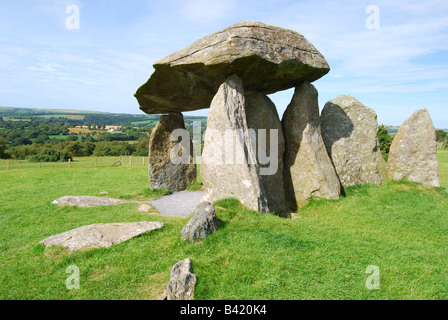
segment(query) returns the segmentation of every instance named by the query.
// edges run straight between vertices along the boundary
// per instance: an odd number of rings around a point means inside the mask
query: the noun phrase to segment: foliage
[[[436,130],[436,138],[437,142],[444,142],[447,137],[447,134],[445,130]]]
[[[393,141],[393,137],[389,134],[387,129],[384,125],[380,125],[382,126],[379,126],[378,135],[379,143],[382,154],[386,154],[389,153],[390,149],[390,147]]]
[[[28,162],[60,162],[58,161],[67,162],[70,158],[70,160],[74,160],[73,159],[71,155],[68,151],[63,151],[55,150],[50,148],[46,148],[39,153],[38,154],[27,157]]]

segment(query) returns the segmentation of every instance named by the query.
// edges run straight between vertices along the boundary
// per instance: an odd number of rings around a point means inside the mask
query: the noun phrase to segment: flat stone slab
[[[88,207],[105,206],[116,205],[126,203],[140,203],[137,201],[130,201],[103,197],[85,196],[66,196],[53,201],[52,204],[60,206],[69,205],[67,206]]]
[[[164,224],[161,222],[139,222],[135,223],[122,223],[100,224],[96,224],[82,227],[56,235],[52,236],[41,241],[40,243],[44,243],[46,247],[53,246],[61,246],[67,248],[70,252],[75,251],[96,248],[108,248],[113,245],[120,243],[135,237],[143,233],[155,230],[162,228]]]
[[[155,207],[159,211],[161,216],[186,217],[191,216],[194,212],[196,207],[201,203],[201,199],[206,193],[202,191],[182,191],[180,192],[176,192],[171,195],[165,196],[157,200],[149,201],[149,203]]]
[[[306,80],[313,82],[328,73],[330,69],[324,57],[303,35],[294,31],[253,21],[242,21],[216,33],[206,36],[187,47],[162,59],[154,64],[155,71],[147,82],[137,90],[135,95],[140,105],[140,109],[149,114],[190,111],[210,107],[211,102],[219,87],[232,73],[242,79],[245,91],[249,95],[258,92],[269,94],[294,87]]]

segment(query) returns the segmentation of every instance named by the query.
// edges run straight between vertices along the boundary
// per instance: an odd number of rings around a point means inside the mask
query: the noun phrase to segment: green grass
[[[175,263],[188,257],[193,260],[194,273],[198,276],[195,299],[448,299],[447,245],[448,241],[448,195],[444,189],[434,189],[407,182],[386,182],[381,186],[360,186],[347,189],[347,196],[337,201],[313,201],[295,215],[295,219],[283,219],[270,214],[262,214],[245,209],[235,200],[224,200],[215,204],[221,229],[201,243],[193,244],[180,240],[180,231],[189,219],[168,218],[138,212],[138,204],[93,208],[54,207],[50,201],[66,195],[97,195],[104,190],[110,193],[106,196],[139,199],[160,196],[148,188],[147,167],[134,160],[132,166],[110,166],[116,158],[98,158],[96,168],[92,158],[82,158],[74,162],[71,169],[65,163],[36,165],[25,162],[12,162],[10,171],[6,171],[6,161],[0,161],[0,226],[0,299],[155,299],[160,295],[169,279],[171,268]],[[46,237],[78,227],[95,223],[132,222],[138,221],[161,221],[165,223],[164,228],[141,236],[107,249],[97,249],[69,254],[59,248],[45,248],[37,243]],[[368,265],[378,266],[380,270],[380,290],[368,290],[364,284],[368,276],[365,272]],[[65,283],[68,276],[65,271],[71,264],[80,268],[80,290],[67,290]],[[441,182],[443,187],[448,187],[448,152],[440,151],[439,156]]]

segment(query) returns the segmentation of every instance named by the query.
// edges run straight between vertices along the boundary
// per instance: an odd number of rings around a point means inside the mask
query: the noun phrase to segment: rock
[[[63,206],[68,205],[68,206],[87,207],[105,206],[116,205],[126,203],[137,203],[137,201],[132,201],[124,200],[109,198],[102,197],[84,196],[66,196],[55,200],[51,203],[59,206]]]
[[[245,108],[245,100],[242,82],[236,75],[232,75],[222,85],[213,100],[210,108],[204,142],[201,167],[201,175],[203,182],[203,188],[207,194],[201,200],[213,203],[219,200],[227,198],[237,198],[245,207],[261,212],[268,212],[267,199],[262,193],[258,173],[258,166],[251,139],[249,137]]]
[[[427,109],[422,109],[413,113],[411,117],[406,120],[400,128],[391,145],[388,161],[388,178],[394,180],[406,180],[423,184],[432,187],[440,187],[438,163],[436,147],[436,133],[429,113]]]
[[[192,263],[191,259],[186,259],[173,266],[171,273],[169,282],[166,290],[167,300],[194,300],[194,292],[197,279],[196,275],[192,273]]]
[[[268,94],[294,87],[304,80],[315,81],[329,72],[329,67],[326,61],[319,51],[300,34],[294,31],[264,24],[260,22],[243,21],[199,40],[187,47],[162,59],[154,64],[155,71],[147,83],[140,87],[135,95],[140,105],[140,109],[147,113],[153,114],[164,113],[171,111],[180,112],[208,108],[219,87],[231,74],[235,74],[242,79],[247,94],[258,92]]]
[[[181,142],[183,140],[176,136],[172,137],[172,133],[179,129],[186,133],[184,120],[181,113],[170,113],[167,115],[162,115],[152,133],[150,138],[148,164],[150,185],[152,189],[158,189],[167,188],[174,192],[187,189],[188,184],[193,183],[196,179],[197,174],[194,162],[192,143],[188,135],[188,141]],[[175,156],[182,156],[182,163],[177,163],[172,161],[172,154]],[[178,147],[185,143],[187,149],[178,150]]]
[[[285,135],[286,147],[284,158],[284,178],[287,207],[294,210],[308,203],[311,198],[338,200],[340,193],[340,183],[328,154],[321,134],[318,99],[318,93],[314,86],[306,81],[301,86],[296,87],[294,95],[283,116],[282,122],[284,135]]]
[[[75,251],[96,248],[107,248],[115,244],[123,242],[146,232],[156,230],[162,228],[164,224],[160,222],[138,222],[136,223],[122,223],[100,224],[96,224],[82,227],[53,236],[50,237],[40,242],[45,244],[47,246],[61,246],[66,248],[70,251]]]
[[[379,147],[378,136],[378,126],[376,113],[351,96],[347,95],[343,95],[327,102],[322,111],[321,118],[321,129],[323,138],[329,155],[333,163],[340,181],[344,188],[360,184],[381,184],[386,175],[386,164]]]
[[[285,141],[281,122],[278,115],[276,107],[272,101],[264,94],[257,93],[246,97],[245,106],[247,123],[249,130],[254,130],[256,139],[253,143],[253,146],[256,150],[256,158],[258,166],[259,176],[260,190],[266,199],[266,203],[269,212],[274,212],[282,216],[286,214],[285,199],[283,181],[283,156],[285,148]],[[259,146],[261,141],[263,147]]]
[[[203,202],[199,205],[198,205],[191,220],[184,226],[181,232],[181,240],[187,240],[193,242],[200,238],[205,239],[209,235],[217,231],[219,227],[218,220],[215,212],[215,208],[212,203],[207,202]]]

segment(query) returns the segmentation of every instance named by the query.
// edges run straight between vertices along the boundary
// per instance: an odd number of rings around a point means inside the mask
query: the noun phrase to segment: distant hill
[[[122,126],[135,126],[140,127],[147,126],[154,127],[157,123],[161,115],[136,114],[114,113],[79,110],[26,108],[0,107],[0,120],[7,121],[39,121],[60,122],[64,122],[82,125],[96,124],[97,125]],[[207,117],[197,117],[185,116],[184,118],[186,123],[190,123],[193,121],[198,120],[203,123],[206,122]]]

